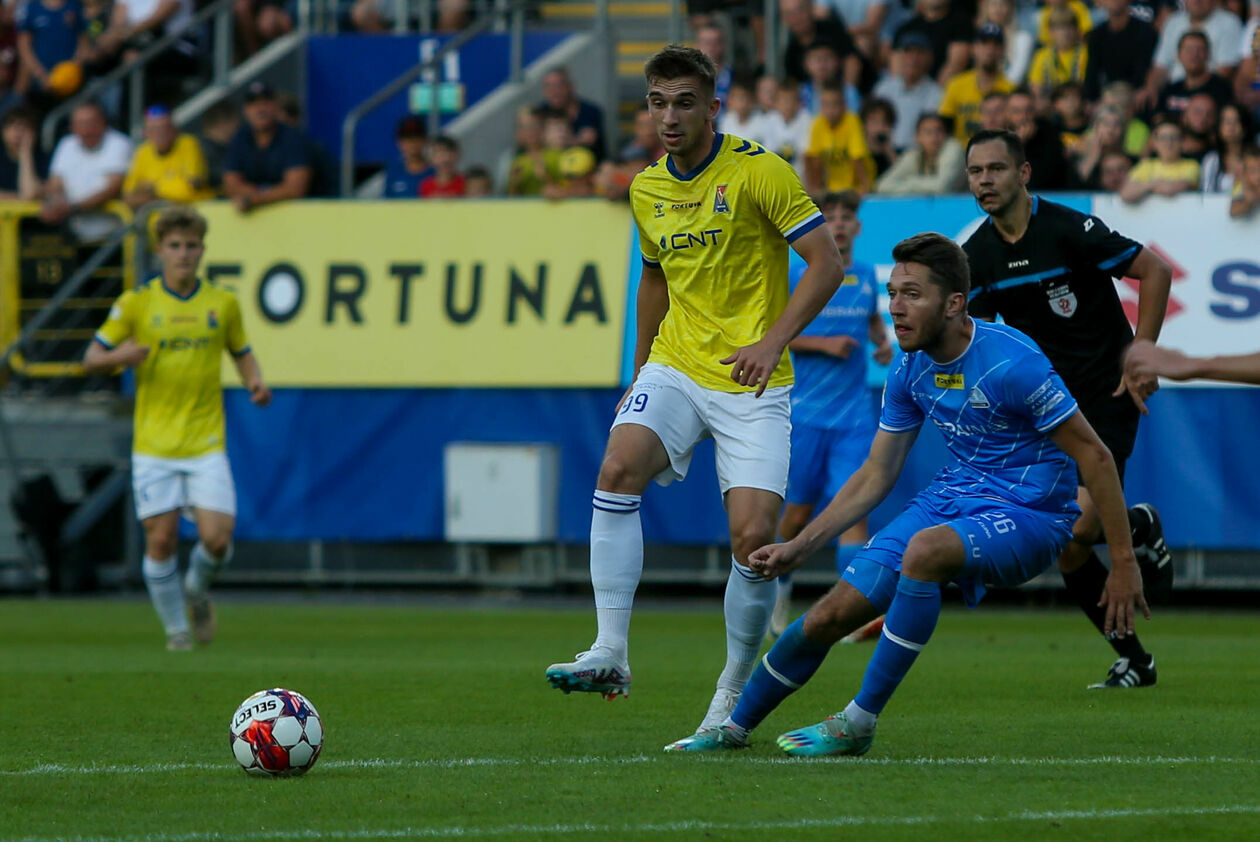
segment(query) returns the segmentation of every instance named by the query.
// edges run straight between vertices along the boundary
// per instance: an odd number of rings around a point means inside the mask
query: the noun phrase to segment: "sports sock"
[[[790,694],[805,684],[819,668],[830,649],[831,645],[813,642],[803,634],[803,616],[790,624],[769,652],[763,657],[745,686],[735,709],[725,723],[740,729],[741,737],[754,728]]]
[[[1092,552],[1081,567],[1070,573],[1062,573],[1066,587],[1081,609],[1102,634],[1105,626],[1106,608],[1097,604],[1104,590],[1108,572],[1096,553]],[[1150,657],[1135,634],[1120,638],[1114,635],[1105,638],[1119,656],[1128,658],[1140,666],[1149,664]]]
[[[846,707],[844,711],[847,720],[851,727],[849,736],[868,736],[874,731],[878,716],[864,709],[855,701],[851,701]]]
[[[884,629],[866,669],[861,689],[853,701],[865,711],[877,716],[883,709],[932,635],[941,610],[941,587],[939,583],[916,580],[902,574],[898,581],[895,595],[887,612]]]
[[[783,599],[790,600],[793,589],[792,575],[789,573],[780,576],[775,580],[778,584],[777,591],[777,599]]]
[[[216,557],[209,553],[203,542],[198,541],[191,552],[189,566],[185,579],[185,589],[189,595],[199,595],[204,593],[217,575],[220,569],[230,561],[233,554],[233,545],[229,543],[224,555],[220,557]]]
[[[187,617],[183,586],[180,580],[176,557],[161,561],[145,556],[142,563],[142,574],[153,605],[167,635],[189,632],[189,622]]]
[[[858,552],[863,546],[863,544],[845,544],[841,543],[837,547],[835,559],[837,572],[839,576],[843,576],[846,570]]]
[[[620,661],[626,661],[628,653],[628,636],[634,594],[641,576],[643,563],[643,538],[639,511],[642,495],[621,494],[598,490],[594,494],[591,527],[591,575],[596,607],[598,630],[597,638],[592,648],[606,651]]]
[[[756,664],[761,645],[767,631],[777,596],[779,585],[774,580],[766,581],[749,568],[740,564],[732,556],[730,572],[724,598],[724,611],[727,641],[727,662],[717,682],[717,688],[741,692]]]
[[[1146,543],[1150,536],[1150,529],[1152,525],[1152,521],[1146,511],[1132,506],[1127,511],[1130,526],[1132,543],[1135,548]]]

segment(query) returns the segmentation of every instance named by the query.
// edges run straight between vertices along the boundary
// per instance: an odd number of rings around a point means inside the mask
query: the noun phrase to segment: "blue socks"
[[[754,728],[789,695],[806,683],[820,666],[831,648],[829,644],[820,644],[807,639],[803,632],[803,616],[791,623],[769,652],[763,657],[745,686],[738,703],[730,718],[736,726],[748,731]]]
[[[884,630],[868,665],[864,676],[861,690],[854,700],[862,709],[876,715],[881,712],[932,635],[941,610],[941,584],[912,579],[902,575],[897,584],[896,593],[887,613]]]

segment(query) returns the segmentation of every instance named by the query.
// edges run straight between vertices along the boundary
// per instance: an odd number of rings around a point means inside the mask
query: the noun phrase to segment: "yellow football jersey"
[[[174,293],[160,278],[156,278],[118,297],[95,339],[110,350],[129,337],[150,351],[145,361],[135,369],[137,389],[134,419],[133,451],[163,458],[193,458],[225,447],[225,425],[222,405],[221,356],[225,349],[237,357],[249,352],[237,300],[231,292],[202,280],[186,298]]]
[[[732,381],[730,367],[719,362],[741,347],[758,342],[784,310],[788,297],[788,244],[824,222],[791,165],[759,145],[732,135],[717,134],[710,155],[690,173],[679,173],[668,154],[637,175],[630,188],[630,201],[644,262],[664,270],[670,306],[651,349],[649,361],[674,367],[705,388],[726,392],[753,391]],[[777,387],[794,382],[790,359],[786,349],[768,384]]]

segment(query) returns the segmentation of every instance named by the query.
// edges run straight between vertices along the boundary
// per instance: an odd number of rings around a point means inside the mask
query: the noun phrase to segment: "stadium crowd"
[[[1098,0],[1092,7],[1078,0],[916,0],[778,0],[786,40],[781,73],[762,67],[764,28],[746,5],[694,0],[687,5],[696,45],[719,66],[720,130],[749,138],[792,162],[812,195],[847,189],[890,195],[950,193],[965,189],[961,148],[977,130],[1010,127],[1026,142],[1035,191],[1091,190],[1116,193],[1128,202],[1191,191],[1230,194],[1232,215],[1250,215],[1260,204],[1260,5],[1229,0]],[[134,149],[128,138],[107,126],[118,103],[87,104],[74,111],[69,132],[46,159],[35,142],[41,113],[83,80],[58,78],[67,62],[92,75],[106,71],[192,11],[188,0],[0,0],[0,198],[43,199],[47,221],[83,217],[118,198],[136,208],[154,199],[181,201],[222,194],[243,211],[290,198],[336,195],[335,168],[321,145],[302,131],[297,98],[256,83],[247,90],[243,108],[224,101],[205,114],[198,137],[179,134],[165,105],[152,105],[145,114],[144,142]],[[516,113],[514,145],[494,161],[464,162],[453,136],[428,137],[425,120],[408,115],[396,125],[397,158],[385,165],[382,195],[396,199],[495,195],[624,198],[633,175],[662,154],[650,114],[639,110],[623,144],[604,138],[602,109],[584,98],[564,69],[545,74],[541,101]],[[236,7],[239,56],[292,27],[281,7],[261,0],[240,0]],[[361,0],[346,13],[349,26],[365,33],[387,29],[391,4]],[[433,28],[456,29],[469,20],[466,2],[437,3]],[[174,47],[164,78],[179,78],[180,61],[192,58]],[[745,38],[735,50],[727,43],[729,31]]]

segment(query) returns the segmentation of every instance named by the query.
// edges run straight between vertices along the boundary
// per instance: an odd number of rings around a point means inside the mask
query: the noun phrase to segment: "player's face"
[[[939,286],[931,281],[928,267],[917,263],[897,263],[893,269],[888,287],[889,297],[889,309],[899,347],[906,352],[932,349],[939,345],[946,330],[951,303]]]
[[[689,77],[667,80],[659,79],[651,80],[647,97],[648,107],[654,121],[657,134],[665,150],[671,155],[686,158],[699,151],[702,145],[710,141],[707,127],[716,116],[720,104],[716,98],[703,96],[700,79]]]
[[[973,145],[967,160],[967,171],[969,186],[972,194],[985,212],[994,215],[999,215],[1010,207],[1027,185],[1031,170],[1027,162],[1017,167],[1005,144],[1000,139]]]
[[[853,244],[861,229],[861,224],[854,212],[847,207],[837,204],[828,208],[824,215],[827,226],[839,250],[846,253],[852,248]]]
[[[158,256],[162,266],[163,276],[168,283],[178,284],[190,281],[196,277],[197,270],[204,251],[204,245],[202,239],[192,231],[177,229],[168,233],[160,242],[158,248]]]

